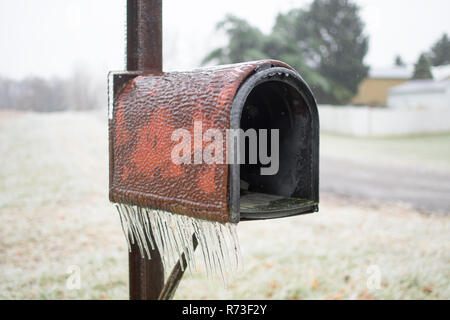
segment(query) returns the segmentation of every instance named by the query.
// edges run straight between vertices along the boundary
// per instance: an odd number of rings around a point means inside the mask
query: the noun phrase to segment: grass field
[[[105,115],[93,113],[18,114],[1,112],[0,117],[0,243],[0,299],[128,299],[128,273],[126,244],[121,232],[119,220],[107,198],[107,136]],[[176,296],[177,299],[314,299],[450,299],[450,220],[449,216],[425,215],[410,209],[407,205],[356,201],[322,193],[320,213],[301,217],[254,223],[241,223],[238,228],[244,264],[235,281],[226,290],[219,281],[209,282],[203,269],[188,274],[182,282]],[[345,157],[348,150],[360,155],[359,161],[393,161],[397,165],[418,165],[421,159],[428,159],[430,170],[448,171],[450,135],[378,140],[353,139],[326,135],[322,137],[322,154]],[[73,265],[81,271],[81,289],[69,289],[67,285]]]

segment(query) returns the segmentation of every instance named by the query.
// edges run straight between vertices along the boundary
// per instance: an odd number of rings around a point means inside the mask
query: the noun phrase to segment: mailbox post
[[[162,73],[162,0],[127,0],[127,32],[126,37],[127,41],[126,48],[127,58],[126,56],[127,71],[132,72],[143,72]],[[164,270],[160,254],[157,247],[151,252],[152,259],[142,258],[137,243],[133,243],[129,255],[129,294],[131,300],[156,300],[160,295],[164,285]]]

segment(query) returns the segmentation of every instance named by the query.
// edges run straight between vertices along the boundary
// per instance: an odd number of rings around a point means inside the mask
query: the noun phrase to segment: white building
[[[387,105],[392,108],[415,109],[440,109],[445,108],[450,110],[450,65],[446,66],[432,68],[432,71],[434,79],[430,80],[412,80],[400,85],[391,88],[388,93]]]
[[[450,80],[450,65],[443,65],[445,66],[432,67],[431,70],[434,80],[439,81],[446,80]]]
[[[413,80],[395,87],[389,90],[387,103],[389,107],[395,108],[418,109],[435,109],[446,108],[450,110],[450,80],[437,81],[433,80]]]

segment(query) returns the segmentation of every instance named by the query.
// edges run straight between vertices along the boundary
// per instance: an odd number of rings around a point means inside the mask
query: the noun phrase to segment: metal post
[[[162,0],[127,0],[127,71],[133,71],[154,72],[158,73],[162,72]]]
[[[162,0],[127,0],[127,70],[132,71],[153,72],[158,73],[162,72]],[[141,257],[138,246],[133,244],[129,256],[129,291],[131,300],[156,300],[160,295],[164,285],[164,270],[160,254],[157,249],[151,251],[151,260]]]

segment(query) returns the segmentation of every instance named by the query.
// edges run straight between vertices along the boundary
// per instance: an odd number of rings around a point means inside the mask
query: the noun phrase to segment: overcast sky
[[[31,74],[47,77],[56,76],[66,76],[77,67],[89,68],[102,78],[108,70],[121,70],[124,66],[124,48],[125,0],[0,0],[0,74],[18,79]],[[164,70],[183,70],[198,67],[201,60],[208,51],[223,43],[224,39],[214,31],[215,25],[227,13],[232,13],[246,19],[266,33],[270,32],[277,13],[307,5],[309,0],[174,0],[164,0]],[[365,32],[370,36],[370,49],[365,61],[372,66],[390,66],[395,55],[399,54],[408,62],[414,63],[421,51],[427,50],[445,32],[450,33],[450,0],[355,0],[362,7],[361,14],[366,24]]]

